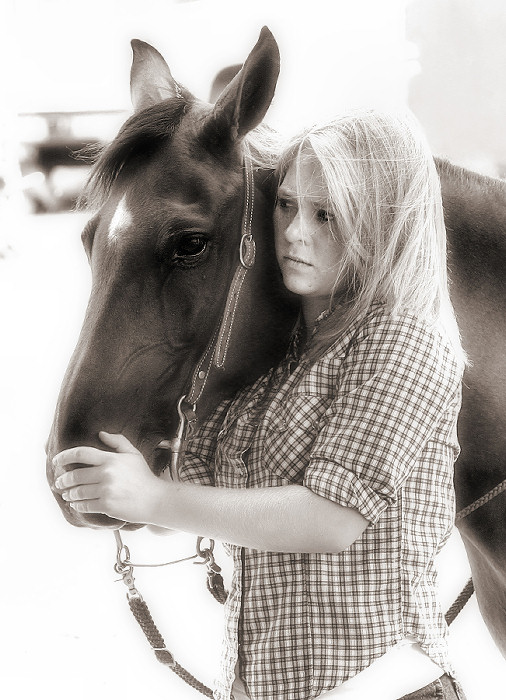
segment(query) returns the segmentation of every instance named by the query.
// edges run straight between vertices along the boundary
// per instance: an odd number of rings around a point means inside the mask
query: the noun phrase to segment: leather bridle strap
[[[252,232],[252,226],[254,199],[254,186],[252,160],[247,150],[244,156],[245,196],[239,248],[239,262],[230,285],[220,325],[212,338],[194,371],[190,389],[185,398],[185,403],[193,406],[197,404],[205,388],[210,371],[212,367],[223,368],[227,354],[233,325],[240,297],[240,293],[247,273],[253,266],[255,262],[256,250]]]
[[[178,481],[178,467],[180,454],[183,450],[186,439],[195,426],[197,417],[196,413],[197,405],[205,389],[212,368],[223,368],[227,357],[231,335],[244,282],[248,272],[254,266],[256,255],[256,248],[252,230],[254,199],[254,189],[253,166],[248,146],[244,143],[244,158],[243,163],[245,188],[244,203],[241,227],[241,236],[239,244],[239,261],[230,284],[221,321],[194,370],[188,392],[181,397],[178,403],[179,424],[175,438],[162,440],[157,448],[170,450],[171,456],[169,461],[172,480]]]

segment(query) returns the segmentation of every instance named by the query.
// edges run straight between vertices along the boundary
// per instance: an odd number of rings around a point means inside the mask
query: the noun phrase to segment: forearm
[[[123,435],[100,432],[100,439],[109,447],[114,448],[115,452],[84,446],[64,450],[53,459],[55,467],[61,469],[80,463],[88,466],[77,469],[68,469],[57,478],[56,487],[72,508],[84,513],[102,513],[120,520],[187,532],[258,550],[285,552],[340,552],[354,542],[367,527],[368,521],[356,510],[338,505],[300,485],[244,489],[220,488],[185,482],[173,482],[155,476],[138,450]]]
[[[258,550],[285,552],[339,552],[349,546],[367,527],[368,521],[355,510],[341,506],[319,496],[303,486],[294,485],[256,489],[234,489],[209,487],[186,483],[165,484],[153,509],[151,524],[183,531]]]

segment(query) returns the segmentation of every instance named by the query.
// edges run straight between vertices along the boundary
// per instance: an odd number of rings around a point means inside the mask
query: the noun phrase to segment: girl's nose
[[[302,217],[299,210],[292,219],[286,228],[284,232],[284,236],[287,241],[291,243],[299,242],[300,241],[304,242],[303,227]]]

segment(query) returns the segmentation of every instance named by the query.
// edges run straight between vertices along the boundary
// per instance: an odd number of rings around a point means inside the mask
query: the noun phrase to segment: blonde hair
[[[391,314],[409,313],[437,328],[448,338],[458,359],[465,361],[458,328],[449,295],[446,262],[446,235],[439,178],[431,152],[418,124],[412,117],[401,117],[375,111],[363,111],[344,116],[306,130],[292,140],[281,155],[277,168],[280,183],[292,163],[297,167],[306,158],[320,167],[326,187],[327,209],[332,215],[331,223],[333,234],[344,243],[344,254],[338,269],[330,305],[336,292],[344,287],[347,291],[345,298],[346,320],[364,315],[375,301],[383,302]],[[329,335],[328,323],[324,332]]]

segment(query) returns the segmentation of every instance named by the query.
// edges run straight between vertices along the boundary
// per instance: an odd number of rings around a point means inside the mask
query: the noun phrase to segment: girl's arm
[[[153,519],[156,524],[210,537],[222,541],[264,551],[314,553],[336,553],[345,549],[359,537],[368,525],[368,521],[356,510],[341,506],[314,493],[304,486],[296,485],[249,489],[235,489],[208,487],[183,483],[171,484],[162,492],[153,512]]]
[[[108,452],[89,447],[72,448],[55,456],[55,465],[68,469],[72,464],[83,463],[91,466],[68,471],[57,480],[57,487],[62,490],[62,495],[77,511],[104,513],[117,519],[174,529],[264,551],[319,553],[336,553],[345,549],[361,535],[369,523],[357,510],[336,504],[300,485],[251,489],[231,489],[168,481],[155,476],[150,470],[143,457],[124,436],[100,433],[101,440],[116,452]]]

